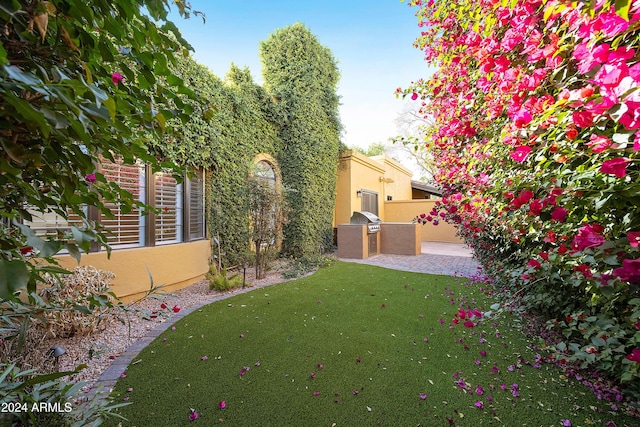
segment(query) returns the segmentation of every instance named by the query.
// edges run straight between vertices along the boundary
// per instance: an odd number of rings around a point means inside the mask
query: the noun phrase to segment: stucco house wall
[[[363,189],[378,192],[378,216],[385,222],[411,222],[417,215],[431,211],[435,204],[435,200],[422,199],[413,201],[412,172],[387,156],[377,156],[370,158],[358,152],[349,150],[341,153],[339,161],[336,202],[334,218],[334,227],[349,223],[352,212],[362,210],[361,200],[358,196],[357,192]],[[420,233],[421,241],[446,242],[462,243],[456,235],[454,226],[441,220],[439,225],[428,224],[420,227]]]
[[[144,295],[150,288],[150,274],[155,286],[164,285],[163,292],[169,293],[200,281],[209,268],[208,262],[210,258],[211,248],[210,240],[206,239],[192,242],[158,246],[113,250],[109,258],[106,251],[86,254],[82,254],[80,264],[73,258],[67,255],[56,257],[61,267],[71,270],[77,266],[92,266],[99,270],[111,271],[116,275],[111,284],[113,292],[125,302],[134,300]]]

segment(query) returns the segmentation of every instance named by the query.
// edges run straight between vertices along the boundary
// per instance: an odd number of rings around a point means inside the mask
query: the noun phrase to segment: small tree
[[[276,186],[274,181],[270,181],[259,175],[254,175],[248,180],[249,202],[250,230],[252,241],[255,247],[255,265],[256,279],[264,278],[268,261],[270,257],[278,248],[282,239],[282,226],[286,219],[285,199],[281,190]]]

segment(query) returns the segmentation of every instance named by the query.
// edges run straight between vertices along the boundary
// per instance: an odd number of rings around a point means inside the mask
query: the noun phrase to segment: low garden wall
[[[405,201],[386,201],[384,209],[385,215],[384,222],[411,222],[418,215],[424,213],[429,213],[434,207],[437,200],[407,200]],[[421,234],[420,238],[422,242],[433,242],[462,243],[462,240],[456,236],[455,230],[454,226],[442,220],[437,226],[430,223],[420,226]]]

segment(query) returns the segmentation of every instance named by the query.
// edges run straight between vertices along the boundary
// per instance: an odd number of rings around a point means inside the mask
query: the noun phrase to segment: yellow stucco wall
[[[116,276],[112,283],[112,290],[125,302],[130,301],[144,294],[150,287],[150,281],[147,267],[151,274],[155,285],[166,285],[164,292],[170,292],[183,288],[203,279],[204,275],[209,269],[208,263],[211,248],[209,240],[200,240],[194,242],[148,247],[115,250],[111,251],[111,257],[107,258],[107,252],[90,253],[82,255],[80,265],[90,265],[100,270],[106,270],[114,272]],[[62,267],[70,270],[78,266],[76,260],[67,255],[56,257]]]
[[[387,201],[387,196],[391,196],[393,200],[412,200],[412,188],[411,184],[412,172],[394,160],[385,155],[381,156],[374,156],[372,159],[384,165],[384,170],[383,193],[381,196],[384,201]]]
[[[371,158],[354,151],[349,150],[341,153],[338,171],[337,183],[336,204],[334,218],[334,226],[348,223],[353,212],[362,210],[361,200],[356,193],[360,190],[368,190],[378,193],[378,216],[385,222],[385,202],[389,194],[395,200],[410,200],[412,196],[411,181],[412,172],[393,160],[385,156],[378,156]]]
[[[434,206],[437,200],[415,200],[395,201],[385,202],[385,212],[386,216],[385,221],[394,222],[411,222],[413,218],[422,213],[429,213]],[[456,236],[454,226],[443,221],[440,221],[439,225],[428,224],[421,226],[421,241],[426,242],[441,242],[462,243],[462,240]]]
[[[334,221],[334,226],[349,223],[353,211],[361,211],[361,199],[357,196],[357,191],[363,189],[376,192],[378,193],[378,215],[382,217],[384,208],[383,199],[383,184],[378,178],[384,175],[383,165],[357,152],[351,151],[344,151],[341,155],[338,170],[336,202]]]

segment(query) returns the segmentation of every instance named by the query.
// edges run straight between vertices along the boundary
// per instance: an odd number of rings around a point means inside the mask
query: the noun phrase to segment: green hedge
[[[253,160],[259,153],[267,153],[277,160],[292,208],[286,225],[283,247],[287,254],[298,256],[318,253],[332,245],[332,216],[334,208],[339,137],[338,98],[335,92],[338,79],[337,67],[329,50],[319,44],[313,35],[299,23],[276,32],[261,45],[265,82],[264,88],[254,82],[248,69],[240,69],[233,64],[224,81],[189,57],[181,59],[175,72],[197,96],[208,105],[212,114],[194,114],[190,122],[168,121],[169,135],[157,149],[174,162],[207,169],[207,224],[210,235],[221,239],[225,265],[238,264],[249,248],[249,236],[247,180]],[[308,48],[295,50],[299,40]],[[192,101],[193,109],[202,108]],[[281,64],[287,64],[288,69],[281,69]],[[287,33],[293,36],[288,44]]]

